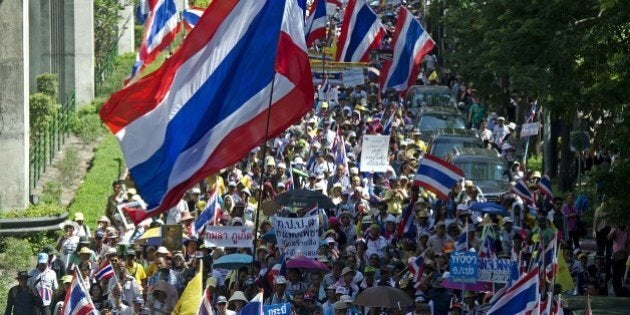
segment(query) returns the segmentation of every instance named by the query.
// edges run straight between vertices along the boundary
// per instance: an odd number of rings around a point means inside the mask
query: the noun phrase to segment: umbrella
[[[321,193],[315,191],[311,191],[303,189],[295,189],[278,195],[275,201],[278,204],[282,206],[301,208],[309,207],[317,204],[320,208],[328,209],[335,208],[335,206],[329,198]]]
[[[136,238],[135,243],[146,246],[158,246],[162,245],[162,227],[156,227],[146,230],[137,240]],[[188,240],[188,237],[186,235],[182,235],[182,241]]]
[[[252,262],[254,258],[250,255],[240,254],[230,254],[228,255],[222,256],[216,260],[213,264],[213,268],[222,269],[227,269],[231,270],[249,266]]]
[[[302,256],[300,256],[293,259],[288,260],[286,264],[287,268],[293,268],[305,270],[310,271],[327,271],[328,267],[322,263],[314,259]]]
[[[270,243],[277,244],[276,234],[275,233],[275,229],[272,228],[270,231],[261,236],[261,239],[266,243]]]
[[[368,288],[359,294],[356,298],[355,304],[359,305],[372,307],[395,308],[401,309],[406,306],[413,305],[413,301],[407,293],[399,289],[387,286],[377,286]]]
[[[498,215],[502,215],[504,216],[508,215],[506,208],[502,207],[502,206],[492,202],[483,202],[479,203],[474,203],[470,208],[471,211],[477,211],[483,213]]]

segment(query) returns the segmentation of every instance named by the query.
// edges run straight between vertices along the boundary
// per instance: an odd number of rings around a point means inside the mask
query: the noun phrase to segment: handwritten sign
[[[539,124],[540,123],[537,122],[533,123],[526,123],[521,126],[521,130],[520,137],[525,137],[530,136],[537,135],[539,130]]]
[[[319,216],[315,215],[298,218],[284,218],[273,216],[273,222],[278,246],[283,253],[289,258],[295,257],[299,251],[304,257],[314,258],[318,257],[319,239]]]
[[[343,71],[342,74],[343,83],[345,87],[354,87],[358,85],[362,85],[365,83],[365,79],[363,71],[363,68],[354,68],[352,69],[348,69]]]
[[[205,247],[221,247],[244,248],[251,248],[253,244],[253,228],[244,226],[207,226],[204,231],[200,236],[204,241]]]
[[[264,315],[290,315],[291,313],[291,304],[289,303],[283,303],[279,304],[263,305]]]
[[[360,167],[361,172],[385,172],[388,166],[389,166],[388,157],[389,142],[390,138],[389,136],[375,135],[363,135],[362,146],[361,163]]]
[[[476,253],[472,252],[455,252],[450,258],[449,264],[450,266],[450,276],[453,282],[469,283],[473,283],[477,282],[477,270],[478,258]]]
[[[518,273],[516,263],[515,261],[508,259],[500,259],[478,258],[478,280],[484,282],[507,283],[515,271],[516,273],[516,277],[518,277]]]

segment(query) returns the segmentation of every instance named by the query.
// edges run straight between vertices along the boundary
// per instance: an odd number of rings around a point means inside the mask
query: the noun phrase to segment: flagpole
[[[276,72],[274,68],[273,74],[268,105],[266,121],[265,134],[263,145],[262,153],[263,159],[263,164],[267,153],[267,144],[269,129],[271,109],[272,104],[273,100],[273,95],[275,83],[275,76]],[[255,258],[256,253],[255,252],[258,240],[259,219],[261,208],[263,192],[263,176],[261,175],[259,182],[260,191],[257,197],[258,201],[254,227],[253,234],[254,232],[254,242],[252,248],[252,254]],[[252,268],[253,268],[255,260],[254,258],[252,261]]]
[[[96,308],[93,302],[89,293],[85,288],[83,284],[83,278],[76,264],[75,263],[73,270],[78,276],[79,278],[79,282],[78,280],[79,285],[81,288],[86,294],[86,296],[90,305],[95,309],[97,309]]]

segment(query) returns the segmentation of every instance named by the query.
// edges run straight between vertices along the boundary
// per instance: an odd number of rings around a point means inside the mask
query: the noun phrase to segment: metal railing
[[[35,188],[42,175],[53,161],[57,152],[60,151],[62,146],[65,142],[70,134],[70,121],[72,114],[76,108],[76,103],[75,94],[73,91],[66,99],[48,127],[44,135],[32,142],[30,148],[30,164],[29,189]]]
[[[95,66],[95,76],[94,80],[95,86],[95,90],[98,91],[100,90],[103,84],[109,77],[112,74],[115,67],[116,58],[118,53],[117,41],[113,46],[108,52],[102,60],[97,60]]]

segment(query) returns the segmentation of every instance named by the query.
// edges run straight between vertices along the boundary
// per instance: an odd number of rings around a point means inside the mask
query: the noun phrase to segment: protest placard
[[[291,304],[289,303],[280,303],[282,304],[278,304],[264,305],[263,307],[264,315],[290,315],[291,313]]]
[[[364,78],[363,68],[354,68],[352,69],[348,69],[343,71],[342,74],[343,85],[346,87],[354,87],[358,85],[361,85],[365,83],[365,76]]]
[[[514,272],[515,276],[518,277],[518,272],[516,262],[512,260],[508,259],[501,259],[479,258],[478,261],[478,281],[500,283],[507,283]]]
[[[318,257],[319,239],[319,217],[315,215],[298,218],[284,218],[273,216],[273,222],[277,241],[277,245],[287,258],[295,257],[299,251],[304,257],[314,258]]]
[[[253,244],[253,227],[239,226],[206,226],[205,230],[200,234],[200,238],[202,238],[206,247],[222,247],[245,248],[250,248]]]
[[[390,138],[389,136],[373,135],[363,135],[362,146],[361,161],[360,168],[361,172],[385,172],[389,164],[388,158],[389,142]]]
[[[521,131],[520,135],[521,139],[523,137],[537,135],[539,130],[539,125],[538,121],[533,123],[526,123],[521,126]]]
[[[472,283],[477,282],[477,268],[478,260],[477,253],[471,252],[454,252],[450,257],[449,266],[450,264],[450,277],[453,282]]]

